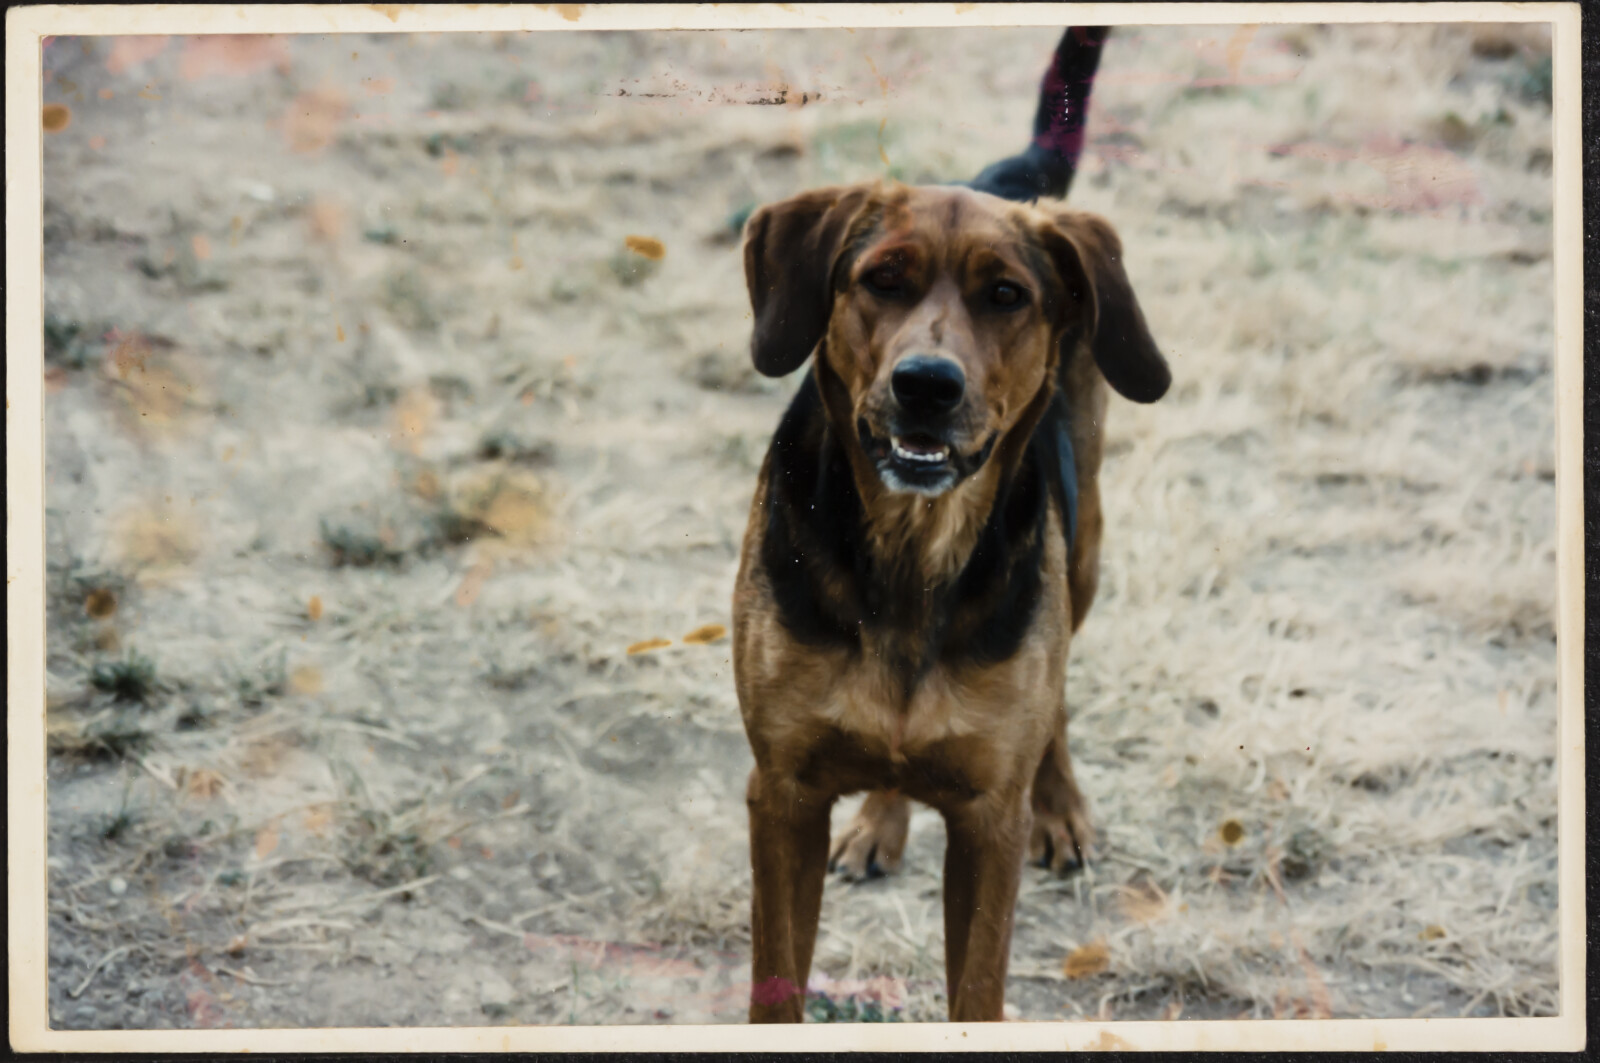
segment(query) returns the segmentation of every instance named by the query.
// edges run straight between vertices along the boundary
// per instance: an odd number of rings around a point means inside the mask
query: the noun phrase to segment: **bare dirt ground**
[[[753,376],[737,229],[748,208],[823,183],[890,175],[912,182],[962,179],[1022,145],[1054,30],[53,40],[46,49],[45,248],[49,587],[49,975],[52,1024],[67,1028],[737,1022],[744,1017],[749,879],[742,793],[749,762],[721,637],[756,466],[793,384]],[[1132,279],[1177,377],[1169,398],[1148,409],[1112,400],[1102,587],[1069,666],[1071,744],[1104,841],[1097,862],[1073,880],[1026,877],[1009,996],[1023,1019],[1551,1014],[1557,1001],[1550,59],[1548,35],[1511,27],[1128,27],[1108,43],[1074,200],[1121,229]],[[830,882],[818,952],[817,1018],[942,1020],[941,823],[919,811],[904,873],[861,886]]]

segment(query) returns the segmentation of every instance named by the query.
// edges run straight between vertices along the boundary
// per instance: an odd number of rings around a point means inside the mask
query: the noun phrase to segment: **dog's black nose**
[[[913,354],[901,360],[892,371],[891,383],[893,394],[903,409],[912,416],[930,416],[947,413],[959,405],[964,393],[964,373],[957,363],[947,358]]]

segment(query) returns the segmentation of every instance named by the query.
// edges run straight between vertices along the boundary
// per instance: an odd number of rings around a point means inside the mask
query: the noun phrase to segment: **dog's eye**
[[[1026,295],[1023,289],[1019,286],[1009,282],[999,282],[990,289],[990,301],[992,305],[1003,308],[1014,308],[1023,304],[1026,300]]]
[[[863,278],[868,288],[879,294],[891,294],[899,292],[903,285],[904,277],[900,269],[894,266],[881,266],[867,272]]]

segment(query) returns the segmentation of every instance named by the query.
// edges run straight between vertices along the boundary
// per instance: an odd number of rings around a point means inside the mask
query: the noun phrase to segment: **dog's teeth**
[[[948,456],[948,448],[941,447],[933,451],[913,451],[906,448],[897,441],[892,441],[892,448],[895,456],[903,460],[920,463],[935,464],[944,462]]]

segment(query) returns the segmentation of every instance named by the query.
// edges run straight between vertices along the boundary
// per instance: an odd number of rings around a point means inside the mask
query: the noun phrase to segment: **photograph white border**
[[[1377,1050],[1576,1051],[1585,1045],[1584,569],[1582,450],[1583,321],[1580,6],[1576,3],[1490,3],[1048,4],[910,3],[875,4],[355,5],[273,5],[37,6],[6,12],[7,352],[6,362],[8,678],[8,851],[10,1043],[14,1051],[138,1052],[749,1051]],[[985,1024],[807,1024],[800,1027],[670,1026],[61,1031],[48,1028],[45,770],[41,117],[41,39],[50,36],[458,32],[675,29],[1337,23],[1543,22],[1551,24],[1553,53],[1556,472],[1558,527],[1557,729],[1560,1015],[1537,1018],[1060,1022]]]

